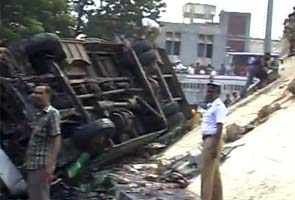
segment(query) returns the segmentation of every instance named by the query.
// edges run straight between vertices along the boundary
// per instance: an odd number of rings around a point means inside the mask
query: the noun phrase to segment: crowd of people
[[[177,73],[182,74],[199,75],[197,74],[204,75],[212,75],[213,72],[213,75],[232,75],[233,73],[231,67],[228,65],[221,64],[220,68],[221,69],[217,70],[210,64],[206,65],[202,65],[198,62],[189,66],[188,67],[183,65],[180,61],[176,61],[175,65],[174,63],[174,68],[176,72]]]

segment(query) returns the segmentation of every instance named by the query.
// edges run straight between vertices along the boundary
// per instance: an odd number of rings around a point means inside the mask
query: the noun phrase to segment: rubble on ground
[[[90,198],[89,196],[98,198],[99,199],[113,199],[122,200],[126,199],[131,200],[145,199],[182,200],[194,200],[199,198],[199,197],[182,189],[189,185],[188,176],[184,174],[184,167],[182,166],[189,164],[196,173],[198,168],[191,163],[186,162],[189,160],[194,162],[195,159],[186,155],[167,161],[139,158],[127,158],[124,162],[101,169],[89,171],[82,176],[77,177],[79,181],[75,187],[66,185],[63,180],[52,187],[52,193],[62,195],[52,199],[71,199],[68,197],[73,197],[76,199]]]
[[[133,161],[126,161],[117,166],[112,166],[108,174],[115,183],[118,189],[117,191],[121,194],[115,194],[118,196],[128,196],[128,199],[134,200],[139,199],[147,199],[179,200],[200,199],[200,197],[183,189],[187,187],[192,179],[200,174],[201,161],[201,157],[200,153],[202,149],[202,145],[198,146],[196,150],[167,159],[163,159],[160,155],[155,155],[148,159],[139,158],[131,159]],[[222,162],[226,160],[231,152],[244,144],[229,144],[224,146],[221,157]]]
[[[188,185],[188,179],[171,166],[172,162],[170,161],[165,163],[155,160],[145,160],[135,159],[133,163],[129,163],[122,166],[116,169],[112,169],[111,176],[115,176],[118,180],[118,186],[120,190],[126,193],[133,199],[151,199],[156,198],[165,200],[174,199],[197,199],[197,196],[186,192],[182,189]]]
[[[261,108],[258,113],[257,116],[257,120],[260,121],[266,119],[268,116],[269,118],[269,115],[279,110],[280,108],[281,110],[281,108],[280,104],[276,103],[272,105],[267,105]]]
[[[270,115],[277,111],[281,109],[281,105],[278,103],[274,103],[272,104],[263,106],[259,111],[258,110],[257,117],[253,120],[251,121],[247,124],[243,126],[241,126],[236,123],[230,124],[225,127],[225,132],[222,137],[224,142],[226,143],[233,142],[241,138],[241,137],[249,132],[259,125],[267,120]],[[277,98],[280,99],[281,99],[281,97]],[[277,100],[273,101],[276,102]]]
[[[226,127],[226,131],[223,136],[223,138],[224,142],[232,142],[236,140],[240,139],[245,132],[245,128],[240,126],[235,123],[231,124]]]

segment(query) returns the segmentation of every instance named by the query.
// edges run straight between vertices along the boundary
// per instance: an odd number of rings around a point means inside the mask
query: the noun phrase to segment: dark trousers
[[[247,76],[247,80],[245,85],[241,93],[241,97],[243,98],[247,96],[247,93],[248,89],[253,82],[253,81],[255,77],[259,79],[260,79],[262,85],[263,83],[266,79],[267,79],[268,75],[266,70],[264,69],[255,69],[255,67],[258,68],[258,66],[252,66],[250,67],[249,68],[248,74]]]
[[[241,97],[243,98],[247,96],[247,92],[249,87],[253,82],[254,76],[255,78],[254,70],[252,68],[254,67],[252,66],[250,67],[249,68],[248,74],[247,76],[247,80],[245,85],[241,93]]]
[[[48,177],[46,176],[45,169],[44,168],[40,169],[28,170],[28,190],[29,200],[50,200],[50,195],[49,190],[50,192],[50,186]]]

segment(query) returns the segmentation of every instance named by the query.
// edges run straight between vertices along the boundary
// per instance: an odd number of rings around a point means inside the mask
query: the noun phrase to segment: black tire
[[[82,150],[88,151],[89,147],[88,145],[94,140],[98,138],[107,137],[112,137],[115,133],[116,129],[114,124],[110,119],[106,118],[102,118],[91,122],[76,129],[75,132],[71,138],[76,147]]]
[[[132,47],[133,49],[137,55],[141,55],[140,54],[150,51],[153,48],[151,43],[147,40],[141,40],[136,42],[132,45]]]
[[[177,102],[173,101],[174,102],[171,102],[167,104],[163,107],[163,111],[166,117],[168,117],[178,112],[179,112],[179,104]]]
[[[172,129],[182,124],[183,122],[184,124],[185,118],[185,117],[183,113],[181,112],[179,112],[175,114],[168,117],[167,120],[167,124],[169,129]]]
[[[150,50],[150,51],[143,53],[139,55],[138,56],[140,62],[143,67],[148,67],[153,66],[153,65],[157,60],[157,56],[153,50]]]

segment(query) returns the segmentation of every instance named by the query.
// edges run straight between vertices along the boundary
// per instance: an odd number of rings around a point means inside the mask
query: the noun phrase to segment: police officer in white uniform
[[[219,97],[221,92],[221,86],[217,84],[213,83],[207,83],[207,92],[206,99],[207,107],[202,120],[202,129],[203,141],[202,160],[201,183],[201,200],[222,200],[223,198],[221,176],[220,178],[219,165],[220,157],[222,146],[221,136],[222,134],[223,125],[226,119],[227,111],[226,107],[222,101]]]

